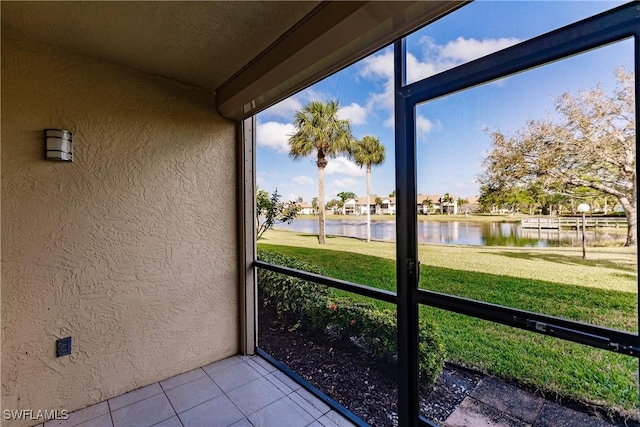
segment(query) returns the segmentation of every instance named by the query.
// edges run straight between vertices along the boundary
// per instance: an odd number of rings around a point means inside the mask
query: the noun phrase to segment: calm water
[[[528,247],[572,246],[581,246],[581,232],[574,230],[550,230],[522,229],[519,223],[498,222],[484,223],[470,222],[462,220],[453,222],[423,221],[418,222],[418,235],[419,243],[432,243],[460,245]],[[358,219],[326,220],[326,235],[346,236],[360,238],[366,238],[366,220]],[[627,228],[623,227],[617,230],[597,231],[587,230],[587,244],[601,244],[616,240],[624,240]],[[371,222],[371,239],[395,241],[395,222]],[[312,234],[318,234],[318,219],[297,219],[291,224],[278,224],[276,228]]]

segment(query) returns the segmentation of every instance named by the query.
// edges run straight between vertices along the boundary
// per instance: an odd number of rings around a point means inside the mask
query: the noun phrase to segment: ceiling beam
[[[370,54],[466,3],[465,1],[390,1],[386,2],[338,1],[322,3],[269,47],[216,90],[216,102],[219,112],[225,117],[236,120],[244,119],[264,109]]]

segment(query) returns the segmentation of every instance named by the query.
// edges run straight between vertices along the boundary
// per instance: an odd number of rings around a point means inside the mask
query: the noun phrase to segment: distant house
[[[298,214],[305,215],[313,215],[317,214],[316,210],[311,204],[307,203],[298,203],[301,208],[301,209]]]
[[[363,196],[356,199],[347,199],[344,204],[343,209],[343,214],[348,215],[367,215],[367,196]],[[369,209],[371,214],[376,214],[377,210],[375,200],[380,196],[375,195],[371,195],[369,199]]]
[[[417,213],[425,215],[436,212],[455,215],[459,213],[460,209],[457,196],[451,195],[452,201],[448,202],[442,202],[442,195],[436,194],[418,194],[416,199]],[[369,207],[371,214],[384,215],[396,215],[396,197],[382,197],[375,195],[370,195]],[[366,195],[353,199],[347,199],[342,208],[342,214],[349,215],[366,215],[367,211]],[[475,212],[478,208],[478,201],[477,197],[469,197],[462,212]],[[380,199],[381,203],[378,206],[374,200]]]
[[[458,214],[458,197],[454,196],[455,195],[450,195],[452,201],[448,202],[444,202],[441,197],[439,202],[440,206],[440,212],[443,214],[455,215]]]
[[[347,215],[355,215],[356,213],[357,199],[350,198],[345,201],[343,206],[342,209],[342,214]]]
[[[384,215],[395,215],[396,211],[396,204],[395,197],[384,197],[386,198],[381,198],[382,202],[380,206],[376,206],[376,213]]]
[[[425,195],[419,194],[418,193],[416,201],[417,205],[417,210],[418,214],[428,214],[434,211],[439,211],[441,207],[440,203],[441,195],[437,194],[429,194]],[[427,201],[431,202],[429,205]]]

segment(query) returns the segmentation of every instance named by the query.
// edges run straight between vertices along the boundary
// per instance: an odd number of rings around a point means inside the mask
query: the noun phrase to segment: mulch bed
[[[291,326],[278,321],[271,307],[259,307],[260,324],[258,342],[260,348],[369,424],[375,426],[397,426],[397,373],[395,364],[382,362],[372,363],[360,348],[346,340],[332,340],[322,332],[301,328],[293,330]],[[462,402],[485,376],[475,371],[447,363],[435,384],[421,383],[420,398],[421,415],[437,423],[443,422]],[[582,412],[591,413],[596,412],[615,425],[626,426],[639,426],[638,419],[630,419],[602,408],[587,406],[581,403],[550,396],[558,403]],[[537,391],[528,389],[533,393]]]
[[[394,364],[381,362],[373,364],[365,358],[363,352],[349,341],[341,340],[331,341],[324,333],[301,329],[290,331],[288,326],[276,321],[273,312],[267,308],[260,308],[259,347],[369,424],[377,426],[397,426],[397,372]],[[462,369],[447,365],[435,384],[422,384],[420,396],[421,413],[428,419],[436,421],[444,421],[473,389],[481,379],[481,375]]]

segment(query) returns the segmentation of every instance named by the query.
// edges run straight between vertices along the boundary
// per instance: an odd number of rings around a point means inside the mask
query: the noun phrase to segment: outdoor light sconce
[[[45,160],[66,161],[70,162],[73,161],[73,137],[72,132],[66,130],[52,129],[44,129],[45,147]]]

